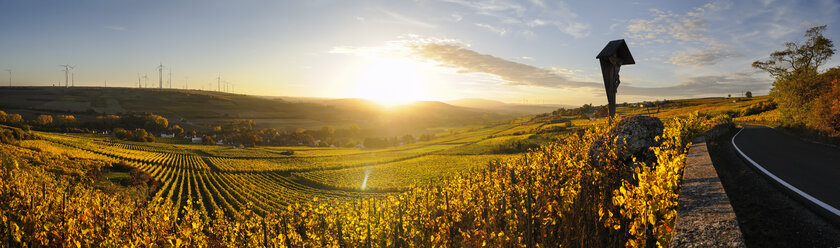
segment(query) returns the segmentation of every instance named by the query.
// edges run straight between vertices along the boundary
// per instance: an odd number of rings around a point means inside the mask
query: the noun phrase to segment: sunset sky
[[[0,0],[0,69],[12,69],[13,85],[52,85],[64,82],[63,64],[75,65],[76,86],[137,86],[138,73],[148,75],[150,84],[157,86],[157,64],[164,63],[166,80],[171,69],[174,88],[216,89],[216,77],[233,84],[237,93],[261,95],[343,98],[365,98],[386,102],[414,100],[452,100],[462,98],[484,98],[516,103],[601,104],[606,102],[596,55],[610,39],[626,39],[637,64],[621,68],[622,83],[618,90],[618,102],[733,95],[749,90],[762,95],[770,89],[770,77],[751,68],[750,64],[782,48],[785,41],[800,41],[808,26],[829,25],[825,36],[840,43],[840,1],[617,1],[606,5],[605,1],[473,1],[461,0],[359,1],[18,1]],[[6,86],[9,74],[2,70],[0,85]],[[826,68],[840,65],[836,58],[829,62]]]

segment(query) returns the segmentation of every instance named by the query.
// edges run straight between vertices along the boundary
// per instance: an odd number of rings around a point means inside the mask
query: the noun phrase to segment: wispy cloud
[[[118,26],[108,25],[109,26],[104,26],[105,30],[106,29],[118,31],[122,31],[126,30],[126,27],[122,26]]]
[[[393,41],[384,46],[376,47],[336,47],[329,52],[336,53],[355,54],[361,56],[391,56],[408,57],[421,61],[431,62],[441,67],[454,68],[457,73],[465,74],[492,75],[502,80],[502,84],[506,85],[529,86],[562,89],[575,88],[595,90],[603,90],[603,83],[597,80],[593,81],[592,77],[581,70],[558,67],[543,68],[504,59],[488,54],[484,54],[471,50],[469,46],[458,40],[435,38],[424,38],[412,35],[406,39]],[[767,79],[755,78],[756,71],[750,71],[688,77],[673,86],[659,87],[639,87],[626,82],[619,87],[620,94],[639,96],[666,97],[670,98],[676,96],[701,96],[713,94],[728,94],[737,93],[745,90],[760,91],[769,89],[770,83]],[[705,58],[695,58],[695,63],[711,63],[703,61],[712,60],[718,55],[712,54]],[[523,57],[517,59],[530,60],[530,57]],[[625,80],[638,80],[624,77]]]
[[[732,49],[711,48],[692,52],[694,53],[691,53],[683,51],[675,53],[670,59],[669,62],[676,65],[699,66],[713,65],[727,58],[740,56],[740,54]]]
[[[717,75],[709,75],[690,77],[685,79],[677,85],[664,87],[637,87],[629,86],[619,87],[619,94],[623,94],[645,96],[652,96],[673,97],[678,96],[691,97],[695,97],[707,95],[714,95],[733,94],[748,91],[765,91],[769,89],[771,85],[768,79],[754,78],[756,72],[750,71],[748,72],[736,72],[724,73]]]
[[[459,68],[458,73],[485,73],[499,76],[501,79],[505,80],[507,85],[525,85],[558,88],[581,87],[590,87],[592,83],[579,82],[571,80],[563,76],[556,74],[551,71],[524,64],[506,60],[491,55],[483,54],[456,45],[430,43],[426,44],[419,44],[412,47],[420,56],[437,62],[446,67]]]
[[[490,24],[484,23],[484,25],[492,25],[498,28],[501,26],[506,30],[524,34],[533,34],[532,28],[544,26],[553,26],[562,32],[576,38],[580,38],[587,37],[590,33],[588,24],[578,21],[578,15],[572,11],[561,1],[552,1],[546,2],[539,0],[531,0],[526,3],[520,3],[506,0],[492,1],[452,0],[439,0],[441,1],[456,4],[471,10],[473,14],[491,17],[499,23]]]
[[[648,10],[653,14],[653,19],[634,19],[629,21],[627,27],[627,36],[643,45],[657,43],[677,43],[687,49],[691,49],[692,52],[681,51],[673,54],[669,62],[676,65],[689,66],[703,66],[714,65],[728,58],[739,56],[739,53],[729,48],[729,45],[724,44],[709,36],[705,16],[708,12],[718,10],[726,6],[722,4],[710,3],[700,7],[696,8],[683,14],[676,14],[669,11],[654,9]]]
[[[383,13],[388,16],[391,20],[393,22],[401,23],[410,25],[425,28],[437,28],[437,25],[421,21],[395,12],[384,9],[378,9]]]
[[[497,27],[487,24],[479,23],[474,24],[478,27],[479,27],[497,34],[501,36],[505,36],[505,35],[508,31],[507,29],[499,27]]]
[[[707,30],[704,16],[707,11],[718,9],[714,4],[708,4],[701,8],[697,8],[684,14],[675,14],[669,11],[664,11],[657,9],[652,9],[648,10],[653,14],[654,19],[634,19],[629,21],[626,35],[632,39],[641,41],[644,43],[663,43],[676,41],[683,42],[688,42],[707,45],[719,45],[718,42],[706,35]]]
[[[583,71],[564,68],[553,67],[549,70],[507,60],[490,55],[479,53],[457,45],[450,45],[429,43],[417,45],[413,47],[422,57],[439,62],[444,66],[458,68],[460,73],[484,73],[494,75],[506,81],[508,85],[523,85],[553,88],[591,88],[595,90],[602,89],[603,84],[599,82],[580,81],[575,78],[582,78]],[[724,73],[717,75],[709,75],[690,77],[675,85],[663,87],[638,87],[626,84],[622,85],[619,89],[623,94],[641,96],[671,97],[676,96],[700,96],[714,94],[728,94],[741,92],[746,90],[760,91],[769,89],[770,85],[768,80],[754,77],[755,71]]]

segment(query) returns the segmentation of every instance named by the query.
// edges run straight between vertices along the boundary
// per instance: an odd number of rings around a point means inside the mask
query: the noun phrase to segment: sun
[[[407,59],[401,59],[389,58],[387,59],[380,59],[362,69],[353,87],[355,97],[372,100],[387,107],[393,106],[412,101],[427,100],[428,96],[427,81],[418,63]]]

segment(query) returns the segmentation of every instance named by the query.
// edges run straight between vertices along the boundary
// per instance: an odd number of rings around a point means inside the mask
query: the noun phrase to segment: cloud
[[[478,24],[474,24],[477,26],[497,34],[501,36],[505,36],[505,35],[508,31],[509,30],[500,27],[496,27],[488,24],[476,23]]]
[[[542,26],[546,24],[546,22],[539,19],[536,19],[526,24],[530,27]]]
[[[628,22],[627,31],[626,35],[632,39],[639,40],[646,44],[653,43],[663,43],[677,41],[695,43],[714,46],[720,45],[718,42],[706,35],[707,30],[704,15],[709,10],[715,10],[719,8],[712,4],[708,4],[701,8],[697,8],[682,15],[656,9],[648,10],[654,15],[654,19],[633,19]]]
[[[508,11],[519,12],[521,13],[525,11],[525,7],[516,3],[508,1],[481,1],[459,0],[442,0],[440,1],[454,3],[480,11],[487,12],[506,12]]]
[[[679,96],[694,97],[708,95],[736,94],[745,91],[764,91],[769,89],[771,84],[768,80],[753,77],[755,71],[747,72],[735,72],[725,73],[718,75],[709,75],[690,77],[685,79],[679,84],[672,86],[650,88],[644,87],[635,87],[630,85],[619,87],[619,94],[635,95],[642,96],[657,96],[670,97]]]
[[[682,51],[674,53],[668,61],[671,64],[683,66],[707,66],[716,64],[728,58],[740,56],[738,52],[731,49],[730,45],[724,44],[709,36],[705,17],[707,13],[724,8],[729,8],[729,4],[722,2],[715,2],[696,8],[683,14],[676,14],[669,11],[654,9],[648,10],[653,14],[653,19],[629,19],[625,35],[643,45],[657,43],[677,43],[686,50],[690,50],[693,52]]]
[[[519,59],[526,60],[531,60],[531,61],[535,60],[535,58],[528,56],[522,56],[520,57],[519,58]]]
[[[468,45],[458,40],[437,38],[425,38],[414,35],[409,35],[405,39],[388,42],[385,46],[373,47],[334,47],[329,53],[353,54],[360,56],[392,57],[409,58],[419,61],[429,62],[441,67],[454,68],[457,73],[466,74],[489,75],[495,76],[502,80],[504,85],[529,86],[561,89],[578,88],[589,90],[603,90],[603,84],[599,73],[595,75],[585,75],[584,70],[558,67],[551,67],[547,69],[512,61],[470,50]],[[694,97],[708,95],[718,95],[739,93],[746,90],[757,92],[769,89],[771,83],[766,79],[755,78],[757,71],[752,70],[741,72],[735,72],[689,77],[672,86],[660,87],[639,87],[624,81],[619,88],[619,94],[625,95],[663,97],[669,98],[677,96]],[[700,55],[698,61],[709,60]],[[711,52],[708,57],[716,57],[715,52]],[[625,80],[637,81],[635,79],[621,77]],[[529,57],[519,57],[527,61]]]
[[[603,88],[602,82],[590,82],[575,80],[584,71],[553,67],[548,70],[499,58],[491,55],[482,54],[457,45],[437,44],[431,43],[417,45],[412,48],[424,58],[439,62],[442,66],[458,68],[458,73],[484,73],[494,75],[506,81],[506,85],[522,85],[552,88],[590,88],[598,91]],[[737,93],[748,90],[753,91],[761,91],[769,89],[771,83],[767,80],[753,77],[757,72],[752,70],[745,72],[733,72],[716,75],[709,75],[690,77],[675,85],[663,87],[637,87],[626,83],[619,87],[620,94],[640,96],[650,96],[665,97],[684,96],[688,97],[721,94],[728,94]]]
[[[554,73],[552,71],[495,57],[491,55],[483,54],[456,45],[430,43],[416,45],[412,47],[421,57],[435,61],[446,67],[459,68],[458,73],[485,73],[495,75],[506,81],[506,85],[525,85],[556,88],[583,87],[591,87],[595,84],[590,83],[574,81]]]
[[[459,0],[439,0],[443,2],[453,3],[472,10],[473,14],[491,17],[500,23],[486,24],[483,25],[493,25],[494,27],[505,26],[500,28],[522,34],[534,34],[530,29],[538,27],[548,26],[552,26],[564,33],[576,38],[580,38],[587,37],[590,33],[590,25],[576,20],[578,15],[572,11],[561,1],[552,1],[530,0],[528,4],[521,4],[510,0],[487,1]]]
[[[675,53],[670,59],[669,62],[676,65],[693,66],[703,66],[715,64],[727,58],[741,56],[738,52],[730,49],[710,48],[690,53],[683,51]]]
[[[439,26],[432,24],[428,23],[408,17],[394,12],[383,9],[378,9],[383,13],[385,14],[389,17],[395,22],[400,23],[411,25],[424,28],[436,28]]]
[[[113,30],[118,31],[125,31],[126,29],[126,27],[120,26],[114,26],[110,25],[108,26],[104,26],[105,29]]]

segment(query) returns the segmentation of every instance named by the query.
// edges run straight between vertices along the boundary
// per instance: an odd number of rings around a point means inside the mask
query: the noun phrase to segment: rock
[[[608,138],[616,141],[615,147],[623,150],[618,153],[620,159],[628,165],[632,164],[632,157],[635,156],[638,162],[644,162],[648,164],[653,164],[656,160],[655,154],[649,148],[653,146],[658,146],[661,142],[656,142],[655,137],[662,135],[664,128],[662,121],[655,117],[643,116],[634,116],[620,120],[609,132]],[[599,166],[598,156],[605,155],[607,151],[603,151],[604,140],[598,140],[591,145],[589,152],[590,157],[594,165]],[[626,140],[626,147],[623,146]]]

